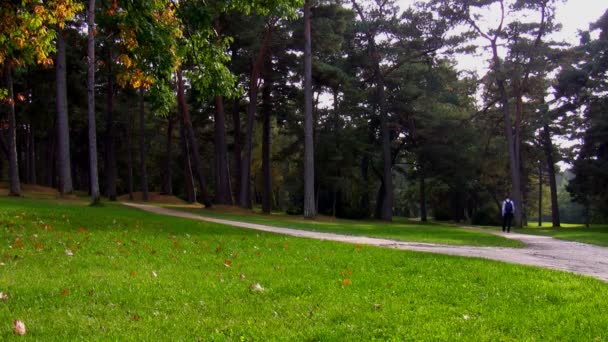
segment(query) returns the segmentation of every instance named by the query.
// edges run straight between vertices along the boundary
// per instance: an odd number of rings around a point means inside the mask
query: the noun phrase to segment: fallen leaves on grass
[[[133,315],[130,319],[132,321],[138,321],[140,320],[140,316],[136,314],[137,315]]]
[[[151,272],[152,277],[156,278],[157,277],[158,277],[157,273],[154,271]]]
[[[3,292],[0,292],[0,300],[3,301],[7,301],[9,298],[8,294]]]
[[[20,335],[25,335],[26,333],[26,328],[24,322],[23,322],[19,320],[15,320],[13,329],[15,334]]]
[[[353,271],[348,269],[347,269],[343,271],[342,270],[342,275],[352,275],[353,273]]]
[[[70,249],[66,249],[65,252],[66,256],[69,256],[70,257],[74,255],[73,251]]]
[[[252,284],[248,287],[254,292],[261,292],[265,291],[265,288],[263,287],[258,283],[253,283],[255,284]]]
[[[232,263],[232,261],[226,259],[225,261],[224,259],[224,263],[223,265],[227,267],[231,267]]]
[[[61,297],[65,297],[69,294],[69,290],[68,288],[64,288],[60,294]]]
[[[20,249],[24,247],[23,241],[18,237],[16,237],[13,246],[13,248],[18,249]]]
[[[351,284],[351,279],[347,278],[345,278],[344,280],[343,278],[342,284],[343,286],[347,286]]]

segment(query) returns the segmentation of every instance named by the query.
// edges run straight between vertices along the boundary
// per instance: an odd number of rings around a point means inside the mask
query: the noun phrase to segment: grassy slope
[[[4,265],[0,267],[0,291],[9,292],[10,300],[0,302],[0,340],[17,339],[9,328],[14,319],[24,320],[28,328],[27,338],[37,340],[204,340],[247,339],[318,340],[371,339],[510,340],[523,338],[533,340],[606,340],[608,284],[590,278],[559,272],[482,260],[399,251],[286,237],[155,215],[113,205],[97,208],[75,204],[0,198],[0,251]],[[262,292],[252,291],[251,285],[257,282],[266,289]],[[65,249],[72,249],[74,256],[66,256]]]
[[[524,246],[519,242],[481,231],[459,228],[453,226],[412,221],[397,217],[393,223],[369,220],[356,221],[352,220],[322,218],[312,221],[298,217],[281,214],[266,215],[256,214],[246,211],[231,212],[226,210],[209,210],[184,206],[176,206],[172,205],[165,207],[190,212],[199,215],[245,222],[249,222],[274,226],[325,232],[386,238],[405,241],[461,245],[486,246],[517,247]]]

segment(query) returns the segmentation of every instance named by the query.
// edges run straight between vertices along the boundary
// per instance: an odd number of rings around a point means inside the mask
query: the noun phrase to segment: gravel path
[[[608,282],[608,248],[581,243],[555,239],[551,237],[514,233],[507,234],[490,230],[483,230],[484,232],[491,233],[520,241],[525,244],[524,248],[485,247],[445,245],[426,243],[406,242],[370,237],[334,234],[268,226],[258,224],[211,218],[189,213],[144,204],[123,202],[124,205],[155,213],[166,215],[192,219],[286,235],[298,237],[377,246],[397,249],[491,259],[511,263],[529,265],[571,272],[591,276],[599,279]]]

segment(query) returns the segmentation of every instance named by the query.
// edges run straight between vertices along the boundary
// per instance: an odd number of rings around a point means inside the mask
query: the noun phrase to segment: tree
[[[471,31],[463,35],[465,38],[481,37],[489,43],[491,54],[490,70],[493,84],[497,92],[497,96],[503,116],[504,133],[506,138],[511,180],[511,197],[522,210],[515,210],[516,226],[522,227],[523,213],[525,209],[522,192],[522,164],[520,147],[521,143],[522,98],[529,75],[532,63],[537,61],[537,54],[526,54],[521,78],[509,80],[508,65],[499,53],[499,46],[503,44],[504,39],[519,33],[520,28],[538,29],[534,45],[538,46],[546,32],[547,11],[552,0],[542,0],[526,2],[512,2],[510,8],[514,13],[529,10],[541,12],[541,20],[539,25],[520,24],[516,22],[509,23],[506,10],[507,5],[504,0],[498,0],[478,2],[466,2],[447,0],[436,0],[431,3],[437,12],[455,24],[464,24],[470,27]],[[483,11],[492,11],[498,14],[497,26],[487,29],[480,24]],[[514,86],[514,95],[516,99],[515,110],[512,109],[511,96],[507,90],[510,84]]]
[[[100,200],[100,195],[98,175],[97,145],[96,130],[95,99],[95,66],[96,62],[95,57],[95,0],[89,0],[87,10],[87,29],[88,27],[87,40],[87,107],[89,151],[90,190],[90,193],[93,205],[99,204]]]
[[[13,92],[13,80],[12,75],[15,67],[26,66],[33,64],[50,65],[54,62],[48,56],[56,48],[52,43],[56,31],[51,27],[57,26],[63,28],[65,21],[73,17],[82,7],[72,0],[40,2],[33,0],[24,0],[19,3],[11,2],[4,4],[0,8],[0,63],[3,67],[6,89],[0,90],[0,98],[6,97],[6,101],[9,107],[8,129],[9,175],[10,182],[9,195],[20,196],[21,191],[19,178],[16,135],[15,100]]]
[[[608,71],[608,11],[606,11],[599,20],[591,25],[591,30],[596,31],[599,35],[597,39],[591,39],[591,32],[583,32],[581,36],[581,43],[575,50],[577,57],[569,65],[565,66],[559,75],[555,85],[557,97],[563,102],[562,111],[568,113],[567,117],[577,118],[573,124],[574,132],[582,141],[573,164],[574,179],[570,180],[567,188],[573,197],[575,201],[585,206],[587,213],[587,222],[605,220],[608,209],[608,197],[605,190],[608,185],[608,116],[608,98],[606,94],[608,87],[605,76]]]
[[[69,135],[67,93],[66,68],[66,44],[64,36],[65,30],[57,30],[57,37],[56,76],[56,85],[57,93],[56,97],[57,109],[57,125],[58,149],[57,147],[58,158],[59,180],[58,189],[61,196],[73,192],[71,160],[70,155],[70,144]]]
[[[304,6],[304,99],[304,168],[304,217],[311,219],[315,217],[316,213],[314,186],[315,181],[314,160],[313,122],[312,107],[312,74],[311,37],[311,29],[310,14],[311,0],[306,0]]]

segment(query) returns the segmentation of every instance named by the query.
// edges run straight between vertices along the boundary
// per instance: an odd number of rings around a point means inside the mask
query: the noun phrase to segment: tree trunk
[[[97,145],[95,114],[95,0],[89,0],[87,12],[88,38],[87,47],[87,66],[88,70],[87,75],[87,97],[88,129],[89,151],[90,185],[92,204],[95,205],[100,202],[100,194],[98,176]]]
[[[304,181],[304,217],[310,219],[315,218],[316,214],[314,187],[315,180],[314,159],[314,126],[312,108],[312,63],[311,40],[311,0],[305,0],[304,9],[304,103]]]
[[[172,149],[173,141],[172,143],[173,127],[173,117],[169,114],[168,120],[167,135],[165,151],[166,152],[165,159],[163,182],[163,193],[169,195],[173,195],[172,180],[173,182],[172,171],[172,165],[173,153]]]
[[[377,220],[382,218],[382,210],[383,206],[384,196],[385,188],[384,190],[385,185],[383,184],[385,184],[383,179],[381,179],[381,183],[377,193],[376,196],[376,204],[374,216]]]
[[[496,41],[492,41],[493,62],[492,66],[496,79],[496,84],[499,90],[500,96],[501,109],[503,113],[503,118],[505,129],[505,134],[507,141],[512,188],[511,196],[516,205],[515,215],[515,226],[521,228],[522,226],[522,221],[523,203],[521,193],[521,189],[520,170],[515,149],[515,144],[513,134],[513,129],[511,120],[511,116],[509,108],[509,98],[506,89],[505,80],[505,76],[502,71],[502,64],[498,54]]]
[[[226,138],[226,128],[223,96],[216,96],[215,99],[216,108],[215,115],[215,134],[214,138],[215,142],[215,157],[217,166],[216,183],[216,203],[220,204],[229,205],[233,205],[230,184],[230,178],[228,160],[228,156]]]
[[[234,157],[235,161],[234,174],[234,180],[235,180],[233,188],[235,193],[234,194],[235,199],[240,199],[240,184],[242,164],[241,137],[241,131],[240,112],[239,99],[234,99],[232,108],[232,112],[234,135]]]
[[[115,131],[114,124],[114,98],[113,65],[113,57],[112,48],[108,47],[108,70],[107,109],[106,123],[105,146],[105,175],[106,195],[110,201],[116,201],[117,194],[116,183],[117,177],[116,154],[114,142]]]
[[[16,119],[14,103],[13,85],[12,76],[12,69],[9,63],[5,63],[5,68],[4,72],[5,78],[5,83],[8,89],[8,99],[9,109],[8,118],[9,116],[8,125],[8,141],[9,163],[9,196],[21,196],[21,191],[19,175],[19,167],[17,151],[16,136]]]
[[[57,30],[57,37],[56,77],[56,92],[57,114],[57,137],[58,143],[57,154],[58,172],[59,176],[58,189],[61,196],[72,193],[73,189],[70,149],[69,124],[67,102],[66,60],[66,51],[65,40],[63,34],[63,30]]]
[[[361,174],[363,181],[364,187],[365,187],[360,200],[360,204],[361,210],[365,212],[365,217],[368,217],[370,213],[370,209],[369,186],[369,166],[370,158],[367,153],[362,157],[361,164]]]
[[[539,191],[538,200],[538,227],[542,227],[542,186],[543,180],[542,163],[543,162],[539,161],[538,172],[539,170],[538,176],[539,180],[539,184],[538,193]]]
[[[145,118],[144,103],[144,99],[145,89],[142,87],[140,87],[139,92],[139,150],[140,156],[139,160],[140,164],[140,186],[142,194],[142,201],[148,201],[149,199],[147,176],[146,159],[145,129]]]
[[[134,167],[133,144],[132,138],[133,132],[133,118],[131,106],[131,101],[128,101],[126,114],[127,118],[127,157],[128,179],[128,186],[129,200],[133,201],[134,182],[134,178],[133,171]]]
[[[27,166],[28,164],[27,172],[28,184],[37,184],[36,175],[36,156],[35,141],[35,137],[34,130],[31,123],[28,126],[28,142],[27,161],[28,159]]]
[[[556,173],[553,155],[553,147],[549,125],[545,123],[543,127],[543,143],[545,155],[546,156],[548,173],[551,197],[552,227],[560,227],[560,219],[558,202],[557,195],[557,187],[555,175]]]
[[[422,223],[427,221],[426,197],[425,178],[425,175],[423,169],[421,168],[419,177],[420,195],[420,215]]]
[[[184,124],[183,120],[180,120],[181,125],[180,130],[182,149],[183,156],[184,160],[184,172],[185,182],[187,201],[190,203],[196,203],[196,195],[194,189],[194,178],[192,170],[192,165],[190,156],[190,152],[187,135]]]
[[[271,136],[271,127],[270,114],[272,109],[271,100],[271,93],[272,81],[269,75],[270,71],[268,65],[264,77],[264,87],[262,93],[262,109],[263,121],[262,144],[262,175],[263,179],[262,200],[262,212],[267,214],[271,214],[272,187],[271,174],[271,160],[270,156]]]
[[[252,67],[250,78],[249,97],[249,102],[247,112],[246,128],[245,147],[241,167],[242,165],[239,198],[239,206],[246,208],[252,208],[251,193],[251,166],[252,156],[253,134],[253,124],[257,106],[258,88],[258,82],[263,66],[263,61],[269,47],[272,31],[270,27],[266,31],[260,50]]]
[[[212,205],[207,189],[203,171],[202,170],[202,162],[200,158],[198,144],[194,132],[185,96],[185,88],[182,75],[182,70],[180,69],[177,73],[177,81],[178,90],[177,95],[179,112],[181,114],[188,143],[188,145],[193,171],[197,176],[200,188],[201,199],[205,207],[211,207]]]
[[[47,140],[45,158],[45,184],[50,187],[53,187],[55,184],[55,174],[57,170],[56,166],[57,162],[56,153],[58,152],[56,148],[57,132],[58,132],[57,123],[55,119],[52,128],[48,130],[47,136]]]

